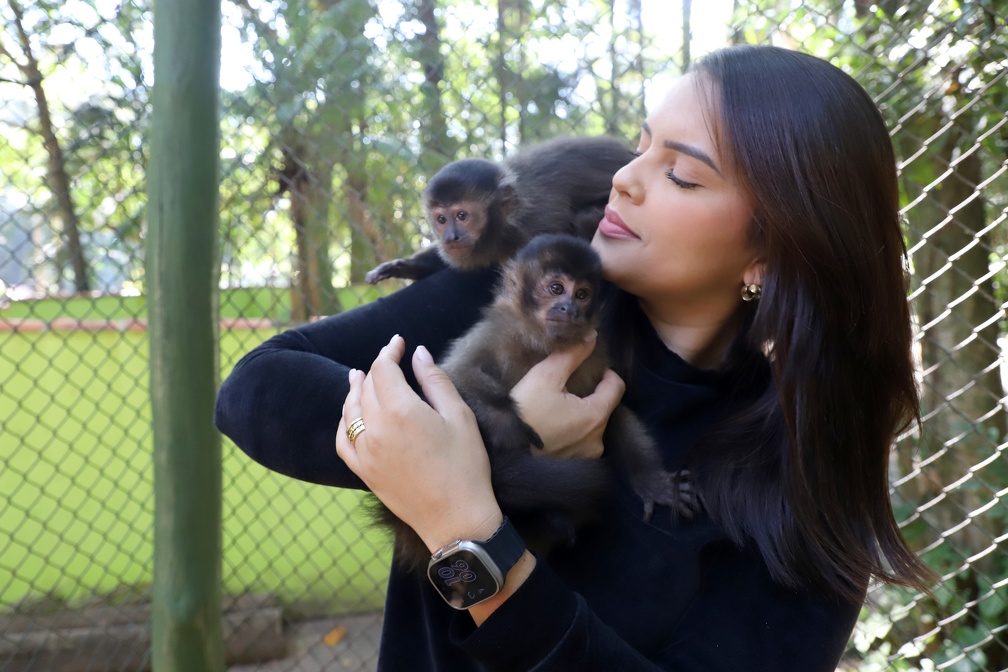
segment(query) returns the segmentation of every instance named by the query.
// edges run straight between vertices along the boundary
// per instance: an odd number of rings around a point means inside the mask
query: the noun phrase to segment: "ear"
[[[743,273],[742,281],[744,285],[754,284],[762,286],[766,269],[765,262],[761,256],[753,260]]]
[[[496,189],[495,198],[501,212],[505,218],[509,216],[518,207],[519,197],[516,187],[515,175],[511,171],[507,171],[499,182]]]

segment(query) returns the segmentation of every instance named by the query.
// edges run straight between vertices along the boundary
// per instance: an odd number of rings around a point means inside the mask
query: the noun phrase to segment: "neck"
[[[716,312],[689,310],[680,311],[640,299],[640,306],[665,346],[691,365],[703,369],[713,369],[720,366],[729,347],[738,332],[741,316],[740,310],[731,310],[720,314]]]

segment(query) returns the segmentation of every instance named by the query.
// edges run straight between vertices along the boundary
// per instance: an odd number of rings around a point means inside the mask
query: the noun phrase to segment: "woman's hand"
[[[544,444],[543,452],[554,456],[596,458],[603,454],[602,437],[610,415],[619,403],[625,390],[625,384],[617,374],[609,368],[591,396],[580,398],[566,391],[566,385],[571,374],[594,350],[597,339],[593,338],[568,350],[555,352],[531,369],[511,391],[522,419],[538,433]]]
[[[504,519],[492,490],[489,460],[473,414],[445,373],[435,365],[428,351],[421,346],[415,351],[412,361],[413,369],[429,404],[419,397],[406,382],[398,365],[405,352],[405,341],[396,335],[380,352],[367,375],[360,371],[350,372],[350,386],[336,438],[337,453],[349,467],[394,514],[415,530],[432,551],[458,538],[485,539],[490,537]],[[365,429],[351,444],[346,434],[347,426],[357,418],[363,418]]]

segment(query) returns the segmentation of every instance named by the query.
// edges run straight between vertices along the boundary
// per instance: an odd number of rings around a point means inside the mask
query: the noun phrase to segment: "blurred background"
[[[220,227],[220,359],[223,378],[242,354],[279,330],[371,300],[380,291],[362,283],[363,274],[381,260],[405,255],[427,242],[419,198],[427,177],[455,157],[506,157],[522,144],[565,133],[617,135],[634,145],[645,110],[692,59],[727,43],[770,43],[818,54],[846,70],[868,89],[886,117],[898,154],[923,395],[923,432],[900,437],[892,463],[893,498],[905,535],[941,577],[932,595],[874,588],[851,642],[842,670],[1008,670],[1008,479],[1005,372],[1008,230],[1008,4],[1003,0],[704,0],[223,0]],[[152,451],[144,266],[146,185],[153,37],[150,0],[0,0],[0,606],[0,671],[143,671],[150,666],[153,514]],[[259,468],[225,440],[222,560],[227,664],[245,671],[372,670],[389,555],[386,539],[364,526],[356,495],[293,481]]]

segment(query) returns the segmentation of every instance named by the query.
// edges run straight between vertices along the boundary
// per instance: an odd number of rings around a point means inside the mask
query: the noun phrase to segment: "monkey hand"
[[[608,368],[593,393],[582,398],[567,392],[566,385],[573,371],[591,355],[596,343],[594,331],[592,338],[567,350],[554,352],[529,370],[511,391],[520,416],[538,435],[542,441],[544,453],[552,456],[567,457],[598,458],[603,454],[603,434],[610,416],[622,397],[626,386],[620,377]]]
[[[389,278],[400,277],[397,273],[398,267],[406,260],[400,259],[394,259],[383,263],[371,270],[365,275],[365,281],[370,284],[375,284]]]
[[[368,272],[365,276],[365,281],[371,284],[376,284],[381,281],[390,278],[397,278],[415,280],[423,278],[446,267],[446,264],[438,252],[437,246],[431,246],[418,252],[411,257],[394,259],[383,263]]]
[[[670,506],[674,519],[692,520],[703,507],[703,501],[688,470],[682,470],[670,473],[663,470],[657,470],[638,476],[633,484],[633,488],[644,504],[644,521],[650,520],[655,504]]]
[[[413,357],[413,368],[429,405],[409,387],[398,365],[406,349],[403,339],[397,335],[380,352],[367,375],[359,371],[350,371],[350,388],[336,435],[336,451],[347,465],[395,515],[414,530],[432,551],[459,538],[487,539],[501,523],[503,515],[492,490],[489,460],[473,414],[443,371],[436,366],[425,348],[418,348]],[[351,443],[345,430],[355,418],[362,418],[366,428]]]

